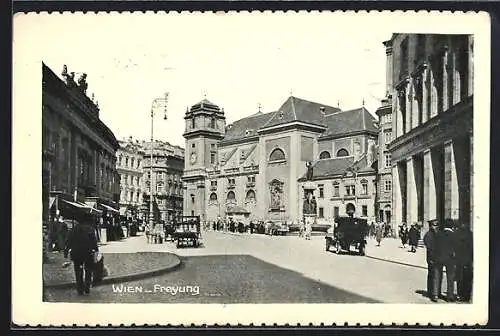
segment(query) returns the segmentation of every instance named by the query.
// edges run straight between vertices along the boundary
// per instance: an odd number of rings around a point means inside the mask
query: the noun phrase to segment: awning
[[[83,211],[87,211],[91,214],[100,214],[103,212],[88,205],[83,203],[78,202],[74,201],[76,202],[69,201],[62,199],[62,201]]]
[[[119,213],[119,210],[115,209],[114,208],[104,204],[101,204],[104,208],[110,211],[117,213]]]
[[[49,199],[49,209],[51,209],[55,202],[56,198],[57,197],[50,196]]]

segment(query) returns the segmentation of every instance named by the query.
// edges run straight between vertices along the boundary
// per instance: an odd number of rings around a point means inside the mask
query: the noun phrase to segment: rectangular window
[[[333,214],[334,218],[340,217],[339,216],[339,207],[337,206],[335,206],[333,210]]]
[[[340,191],[339,185],[334,185],[334,197],[339,197],[339,189]]]
[[[389,153],[390,154],[385,154],[385,168],[390,168],[391,166],[391,154]]]
[[[392,181],[390,180],[386,180],[385,183],[385,191],[391,191],[392,189]]]
[[[324,208],[322,207],[320,207],[318,208],[319,212],[319,218],[324,218]]]
[[[363,217],[367,217],[368,215],[368,211],[367,207],[368,209],[367,205],[363,205],[362,208],[362,215]]]
[[[368,193],[368,184],[366,183],[362,183],[362,191],[363,195],[367,195]]]
[[[319,198],[324,198],[324,187],[323,185],[319,185]]]
[[[211,164],[215,164],[216,160],[215,161],[216,157],[216,153],[212,151],[210,154],[210,162]]]
[[[386,144],[390,143],[392,139],[392,132],[390,131],[385,131],[384,134],[384,140]]]

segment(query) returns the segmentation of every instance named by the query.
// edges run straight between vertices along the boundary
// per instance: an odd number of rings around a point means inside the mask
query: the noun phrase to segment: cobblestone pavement
[[[110,243],[100,248],[103,253],[129,253],[142,251],[155,252],[162,251],[175,253],[181,257],[183,265],[180,269],[166,275],[124,284],[140,288],[143,292],[116,293],[112,285],[95,288],[89,297],[77,297],[73,291],[54,290],[47,294],[48,301],[137,302],[201,302],[205,303],[286,302],[378,302],[405,303],[426,303],[431,302],[424,296],[426,283],[425,250],[420,248],[415,254],[399,247],[399,241],[392,239],[384,240],[379,248],[373,240],[369,240],[366,257],[350,254],[339,255],[325,251],[324,237],[318,235],[307,241],[296,236],[281,237],[244,234],[230,234],[210,231],[203,234],[203,245],[199,248],[176,248],[172,241],[161,244],[147,244],[144,236],[132,237],[121,243]],[[152,293],[144,293],[148,288],[154,290],[156,284],[157,288],[172,286],[199,286],[199,295]]]

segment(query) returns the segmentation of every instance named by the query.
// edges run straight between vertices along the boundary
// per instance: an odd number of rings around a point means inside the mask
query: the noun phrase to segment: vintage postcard
[[[487,13],[419,12],[285,12],[155,13],[44,13],[18,14],[14,17],[13,98],[13,322],[22,326],[171,325],[287,325],[484,324],[488,321],[490,98],[490,19]]]

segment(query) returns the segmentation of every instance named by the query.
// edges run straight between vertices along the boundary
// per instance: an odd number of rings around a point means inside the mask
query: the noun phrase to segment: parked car
[[[335,252],[339,254],[343,251],[349,252],[352,246],[359,252],[359,254],[364,256],[366,252],[366,237],[369,231],[369,227],[366,219],[351,217],[338,217],[335,221],[332,234],[330,229],[325,237],[326,245],[326,251],[329,251],[331,246],[335,246]]]

